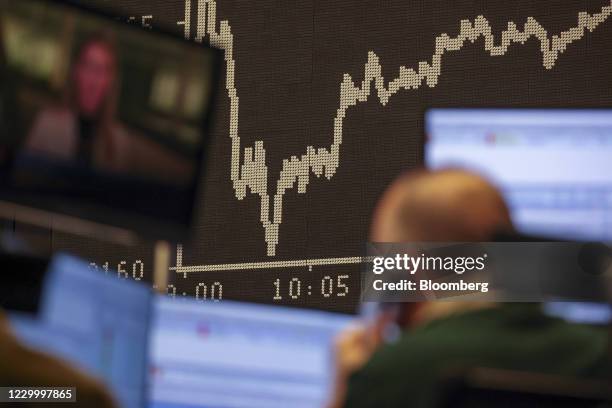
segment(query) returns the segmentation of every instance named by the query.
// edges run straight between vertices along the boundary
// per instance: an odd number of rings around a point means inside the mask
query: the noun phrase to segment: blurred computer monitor
[[[498,187],[508,203],[515,226],[522,233],[564,240],[612,242],[612,109],[430,109],[425,116],[426,138],[424,157],[426,166],[431,169],[458,167],[474,171],[486,177]],[[587,323],[606,323],[610,321],[610,306],[580,303],[547,304],[545,312],[576,322]]]
[[[55,215],[54,228],[77,232],[95,233],[95,225],[108,225],[139,233],[151,239],[184,239],[192,219],[207,137],[207,132],[220,57],[219,52],[211,48],[157,31],[134,26],[62,1],[22,0],[0,0],[0,216],[51,226],[51,214]],[[100,231],[101,238],[109,238],[104,230]],[[111,237],[116,240],[123,236],[118,233]]]
[[[226,301],[211,302],[153,294],[147,286],[93,269],[85,262],[68,255],[57,255],[52,261],[44,279],[38,315],[13,311],[8,314],[12,327],[18,338],[28,346],[66,360],[103,380],[124,408],[148,407],[165,408],[222,406],[227,407],[321,407],[330,395],[333,372],[332,338],[352,321],[352,316],[319,311]]]
[[[15,312],[9,313],[9,319],[16,336],[25,344],[33,348],[62,358],[104,381],[123,408],[140,408],[145,406],[146,390],[147,349],[152,293],[150,289],[133,281],[121,280],[114,275],[91,270],[86,262],[67,255],[59,255],[53,259],[45,276],[40,307],[37,315]]]
[[[425,164],[432,169],[455,166],[475,171],[484,175],[500,188],[509,205],[515,225],[521,232],[571,240],[612,241],[612,138],[612,110],[526,109],[431,109],[426,114]]]
[[[272,408],[277,407],[315,408],[323,406],[329,394],[333,373],[332,338],[352,320],[349,316],[318,311],[224,301],[216,303],[182,299],[160,298],[155,305],[150,346],[151,377],[149,387],[151,408],[226,407]]]
[[[544,312],[548,315],[560,318],[572,323],[577,323],[595,325],[605,325],[612,322],[612,309],[609,304],[596,303],[590,302],[548,302],[543,305]]]

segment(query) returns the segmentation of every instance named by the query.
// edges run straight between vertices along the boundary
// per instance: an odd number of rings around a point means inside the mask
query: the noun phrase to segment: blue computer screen
[[[430,168],[456,166],[474,170],[485,175],[501,189],[509,205],[515,225],[522,232],[572,240],[593,240],[612,241],[612,110],[524,109],[432,109],[426,113],[426,132],[425,163]]]
[[[328,396],[333,373],[331,348],[333,337],[351,321],[351,317],[331,313],[225,301],[217,303],[203,302],[191,299],[160,298],[155,303],[150,350],[150,407],[157,408],[214,407],[284,408],[288,407],[307,408],[323,406]]]
[[[450,167],[464,168],[484,175],[501,190],[509,206],[515,227],[524,233],[564,240],[592,240],[612,242],[612,110],[562,109],[431,109],[426,114],[425,164],[428,168],[435,169]],[[611,306],[603,304],[550,302],[544,305],[544,313],[574,322],[604,325],[612,319]]]
[[[90,270],[87,263],[66,255],[58,255],[52,262],[45,278],[39,316],[31,316],[12,314],[10,318],[15,333],[27,345],[63,358],[105,382],[121,406],[125,408],[143,407],[145,397],[147,345],[151,296],[150,288],[131,281],[120,281],[113,275],[106,276],[101,272]]]

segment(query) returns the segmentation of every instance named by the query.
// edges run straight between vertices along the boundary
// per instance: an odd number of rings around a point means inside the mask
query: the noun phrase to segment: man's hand
[[[337,377],[347,378],[354,372],[361,368],[367,362],[379,343],[378,337],[373,328],[362,324],[357,324],[341,332],[335,340],[335,365]]]
[[[382,342],[383,338],[383,334],[392,316],[387,314],[382,314],[374,321],[369,324],[357,323],[346,329],[337,336],[334,347],[335,367],[335,377],[332,397],[327,408],[339,408],[343,406],[346,395],[348,378],[355,372],[365,365],[372,355]]]

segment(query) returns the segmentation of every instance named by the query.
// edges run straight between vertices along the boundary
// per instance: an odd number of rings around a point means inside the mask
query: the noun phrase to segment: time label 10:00
[[[325,298],[336,297],[345,297],[350,292],[347,281],[350,275],[339,275],[334,278],[330,276],[324,276],[320,281],[314,284],[303,282],[299,277],[293,277],[286,281],[282,281],[279,277],[273,282],[274,290],[274,295],[273,300],[278,301],[283,300],[284,296],[296,300],[304,296],[321,296]]]

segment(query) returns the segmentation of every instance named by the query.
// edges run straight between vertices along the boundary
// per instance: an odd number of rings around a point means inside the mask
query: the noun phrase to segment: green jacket
[[[608,374],[608,329],[573,324],[543,315],[538,305],[508,304],[499,307],[467,312],[436,320],[404,334],[396,343],[386,345],[376,352],[367,364],[350,378],[345,407],[429,407],[434,388],[442,370],[458,368],[483,367],[544,373],[559,375],[600,378]]]

